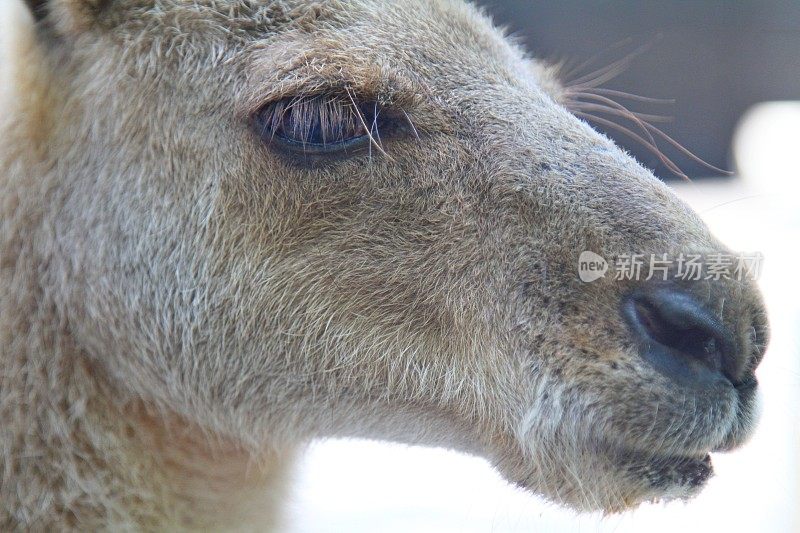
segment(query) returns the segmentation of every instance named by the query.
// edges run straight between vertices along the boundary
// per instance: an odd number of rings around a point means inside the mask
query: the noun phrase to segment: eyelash
[[[369,146],[370,142],[379,142],[381,135],[393,125],[388,114],[382,112],[382,106],[376,102],[365,102],[358,104],[339,96],[319,95],[284,99],[265,106],[254,115],[254,127],[264,142],[280,149],[305,155],[323,155],[349,153]]]

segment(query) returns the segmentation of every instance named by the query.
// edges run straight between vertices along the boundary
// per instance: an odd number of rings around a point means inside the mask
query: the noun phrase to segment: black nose
[[[622,312],[639,343],[642,356],[664,375],[684,385],[702,387],[726,381],[734,384],[738,365],[736,340],[733,333],[723,324],[719,318],[693,296],[675,289],[666,287],[655,290],[637,292],[624,299]]]

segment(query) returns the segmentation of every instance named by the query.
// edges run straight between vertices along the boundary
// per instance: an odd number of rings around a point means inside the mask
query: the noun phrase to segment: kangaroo
[[[768,326],[754,281],[730,278],[687,280],[673,276],[603,276],[589,283],[579,279],[578,255],[589,250],[611,261],[628,254],[730,253],[668,187],[570,110],[557,68],[528,56],[472,5],[453,0],[28,0],[6,36],[0,166],[0,530],[267,530],[279,527],[293,460],[316,437],[360,437],[455,449],[487,458],[507,481],[579,511],[620,512],[647,501],[691,498],[713,473],[709,452],[734,449],[753,431],[757,393],[755,369],[763,356]]]

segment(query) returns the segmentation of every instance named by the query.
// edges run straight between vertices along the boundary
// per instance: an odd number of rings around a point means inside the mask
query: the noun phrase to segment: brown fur
[[[471,6],[448,0],[354,1],[134,0],[128,1],[50,0],[48,16],[35,30],[27,19],[7,46],[0,179],[0,529],[243,529],[275,526],[290,459],[310,439],[328,436],[360,436],[456,448],[488,457],[509,480],[578,509],[620,510],[654,498],[689,497],[696,491],[664,464],[638,463],[630,457],[643,453],[695,455],[741,442],[752,424],[731,393],[686,392],[652,370],[636,353],[618,311],[620,296],[636,285],[607,279],[585,285],[576,278],[577,255],[587,248],[603,254],[724,250],[695,215],[646,170],[564,108],[555,70],[524,55]],[[320,166],[298,165],[263,144],[250,126],[251,114],[269,102],[326,92],[384,101],[407,114],[417,134],[382,141],[382,150]],[[702,282],[692,289],[712,302],[725,298],[719,315],[742,337],[761,324],[758,295],[750,283]]]

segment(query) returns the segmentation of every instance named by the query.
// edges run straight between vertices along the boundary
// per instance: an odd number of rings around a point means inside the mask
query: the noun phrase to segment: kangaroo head
[[[744,441],[752,427],[756,382],[753,374],[765,344],[766,325],[758,293],[750,281],[734,279],[685,280],[660,274],[618,279],[609,274],[588,284],[579,277],[578,256],[589,250],[610,261],[628,255],[727,254],[699,218],[650,172],[568,110],[556,70],[524,54],[472,6],[453,0],[268,1],[264,0],[51,0],[37,28],[37,61],[25,67],[44,80],[16,100],[19,149],[48,186],[36,185],[47,235],[35,248],[53,288],[47,292],[77,346],[121,394],[163,407],[210,431],[253,448],[291,446],[323,436],[357,436],[456,448],[488,458],[510,482],[580,510],[621,510],[652,499],[691,497],[712,474],[708,452],[729,449]]]

